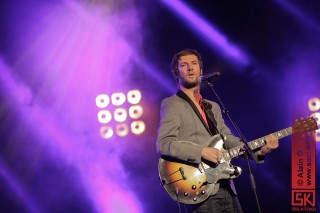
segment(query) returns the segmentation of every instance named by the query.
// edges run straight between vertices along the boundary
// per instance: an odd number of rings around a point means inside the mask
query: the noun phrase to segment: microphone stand
[[[245,140],[243,135],[238,126],[231,117],[228,110],[226,108],[224,104],[219,96],[216,91],[215,92],[213,81],[214,83],[215,78],[211,78],[213,79],[208,79],[207,83],[210,87],[213,92],[217,98],[222,108],[222,112],[226,115],[234,127],[238,134],[242,142],[244,142],[245,148],[246,149],[244,153],[244,155],[246,159],[249,171],[249,176],[252,188],[254,193],[257,206],[258,210],[259,213],[261,213],[261,211],[259,199],[257,193],[255,181],[252,171],[248,154],[249,152],[250,156],[252,156],[252,152],[251,151],[249,147],[248,149],[247,141]]]

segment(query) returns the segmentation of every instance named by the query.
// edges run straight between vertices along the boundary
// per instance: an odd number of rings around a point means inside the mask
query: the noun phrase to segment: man
[[[224,122],[219,105],[214,102],[202,99],[198,78],[202,75],[202,62],[201,57],[197,51],[192,49],[186,49],[177,53],[173,58],[171,66],[172,72],[178,84],[179,90],[176,94],[163,100],[161,105],[160,124],[157,140],[157,151],[162,155],[188,163],[199,164],[204,160],[212,163],[218,165],[223,156],[223,150],[209,146],[214,134],[222,134],[226,136],[223,146],[227,150],[233,147],[244,145],[237,137],[233,136],[231,132]],[[218,181],[208,199],[198,204],[189,204],[184,205],[186,212],[216,212],[242,212],[232,181],[223,179]],[[272,135],[266,136],[266,144],[252,155],[257,162],[262,162],[265,155],[278,147],[278,138]]]

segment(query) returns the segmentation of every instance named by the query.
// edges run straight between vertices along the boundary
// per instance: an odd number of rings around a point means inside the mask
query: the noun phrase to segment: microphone
[[[221,76],[221,73],[219,72],[215,72],[205,75],[203,75],[198,78],[198,82],[201,83],[209,83],[216,79],[217,78]]]

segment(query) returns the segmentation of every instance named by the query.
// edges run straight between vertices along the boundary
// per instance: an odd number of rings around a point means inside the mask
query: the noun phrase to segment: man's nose
[[[193,66],[192,65],[188,65],[188,71],[189,71],[193,70]]]

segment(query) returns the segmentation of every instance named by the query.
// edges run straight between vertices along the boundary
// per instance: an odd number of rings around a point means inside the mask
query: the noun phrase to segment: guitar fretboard
[[[259,138],[253,141],[247,143],[248,145],[251,150],[254,150],[261,147],[265,145],[265,137],[260,137],[262,138]],[[292,134],[292,127],[288,127],[288,128],[272,133],[272,134],[276,136],[280,139],[287,136]]]
[[[244,154],[245,150],[243,150],[243,146],[238,146],[228,150],[228,151],[224,153],[224,159],[228,161],[243,154]],[[265,138],[267,136],[262,137],[247,143],[250,149],[253,150],[254,150],[261,147],[265,145]],[[288,127],[288,128],[272,133],[274,135],[278,138],[280,139],[290,135],[292,134],[292,127]]]

